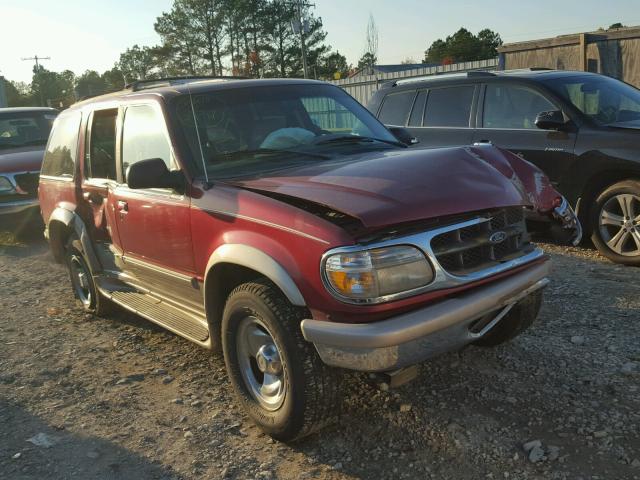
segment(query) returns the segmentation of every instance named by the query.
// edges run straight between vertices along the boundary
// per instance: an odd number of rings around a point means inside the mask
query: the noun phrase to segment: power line
[[[39,58],[37,54],[32,57],[24,58],[20,59],[23,61],[35,61],[35,67],[36,67],[35,71],[36,75],[40,76],[39,61],[42,60],[50,60],[50,57],[40,57]],[[42,85],[39,81],[39,89],[38,87],[39,93],[41,106],[45,106],[43,94],[42,89]]]

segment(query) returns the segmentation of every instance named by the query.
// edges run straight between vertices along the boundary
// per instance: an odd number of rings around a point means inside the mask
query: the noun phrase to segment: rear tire
[[[266,433],[280,441],[291,441],[304,437],[337,420],[339,416],[340,396],[340,372],[325,365],[319,357],[312,344],[304,340],[299,323],[308,315],[305,309],[293,306],[277,288],[265,278],[239,286],[231,292],[225,306],[222,322],[222,346],[228,375],[240,402],[253,421]]]
[[[537,317],[542,303],[542,291],[537,291],[526,297],[518,303],[488,332],[473,344],[485,347],[494,347],[507,342],[514,338],[530,327]]]
[[[65,261],[67,265],[74,294],[76,298],[86,312],[101,316],[111,313],[113,304],[99,292],[79,239],[74,233],[68,239],[65,251]]]
[[[640,266],[640,182],[636,180],[625,180],[606,188],[596,199],[593,207],[591,216],[592,234],[591,238],[595,246],[601,254],[616,263],[635,266]]]

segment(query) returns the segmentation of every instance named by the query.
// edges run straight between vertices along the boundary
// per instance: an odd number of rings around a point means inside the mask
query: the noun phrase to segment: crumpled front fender
[[[556,240],[574,245],[579,244],[582,238],[582,228],[577,216],[565,198],[554,188],[546,174],[537,167],[523,158],[507,150],[488,144],[476,144],[469,148],[471,153],[488,163],[505,176],[510,179],[529,203],[538,217],[545,218],[560,227],[560,231],[552,228]]]

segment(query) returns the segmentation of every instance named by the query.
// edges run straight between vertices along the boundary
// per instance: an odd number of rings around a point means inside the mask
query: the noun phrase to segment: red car
[[[19,108],[0,108],[0,218],[1,226],[20,227],[26,227],[30,225],[30,221],[37,218],[39,212],[37,196],[38,178],[42,162],[44,150],[53,122],[59,112],[53,108],[21,107]]]
[[[426,151],[410,151],[400,140],[411,142],[402,128],[393,134],[344,91],[323,82],[299,80],[176,79],[136,83],[124,91],[78,103],[57,118],[46,152],[39,192],[46,232],[55,257],[68,265],[74,292],[86,310],[100,314],[114,302],[208,349],[222,351],[232,383],[243,406],[259,426],[277,439],[290,440],[303,436],[336,419],[341,369],[396,373],[436,355],[471,344],[496,345],[515,336],[535,321],[550,268],[546,255],[530,242],[525,220],[528,214],[550,216],[575,235],[579,227],[571,210],[539,170],[511,153],[487,145]]]

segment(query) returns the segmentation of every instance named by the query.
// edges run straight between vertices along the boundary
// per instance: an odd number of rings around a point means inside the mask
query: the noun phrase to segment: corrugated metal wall
[[[364,75],[333,81],[332,82],[342,88],[365,106],[373,94],[379,87],[383,83],[390,81],[394,79],[416,77],[430,75],[477,70],[486,70],[498,68],[498,58],[493,59],[469,62],[464,62],[455,64],[432,67],[424,67],[401,72],[373,75]]]

